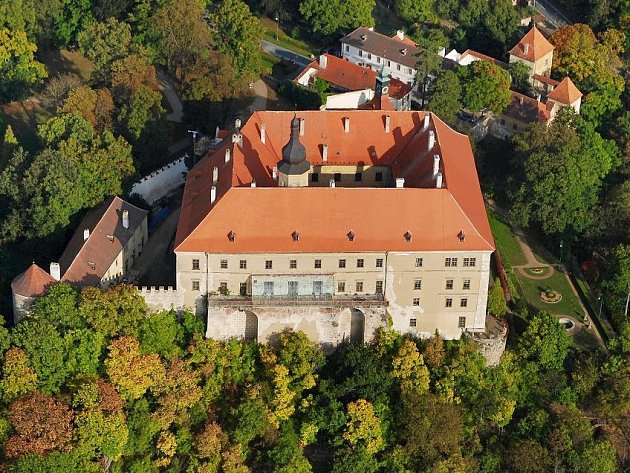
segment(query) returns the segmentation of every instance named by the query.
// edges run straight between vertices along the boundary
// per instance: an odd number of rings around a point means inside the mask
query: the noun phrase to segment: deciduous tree
[[[62,106],[58,109],[58,113],[76,113],[83,117],[92,127],[97,133],[101,133],[107,130],[112,130],[113,126],[113,121],[114,105],[111,93],[108,88],[103,88],[95,90],[87,86],[80,86],[70,91]]]
[[[37,84],[48,75],[44,65],[35,60],[34,54],[37,49],[36,45],[28,40],[26,34],[22,31],[12,31],[3,27],[0,31],[0,102],[7,102],[23,98],[27,96],[32,86]]]
[[[540,312],[533,316],[526,330],[520,339],[519,348],[520,353],[523,358],[534,361],[543,369],[558,369],[562,368],[564,361],[568,355],[571,340],[564,326],[559,323],[557,318],[546,312]]]
[[[431,96],[427,108],[448,123],[453,123],[456,117],[456,113],[461,109],[462,105],[460,99],[462,90],[460,80],[455,72],[448,70],[443,70],[436,78],[431,85]]]
[[[27,354],[21,349],[16,347],[11,347],[4,355],[2,367],[2,376],[0,379],[0,395],[4,403],[8,404],[17,398],[36,389],[37,376],[35,371],[30,365]]]
[[[510,90],[509,92],[511,82],[509,74],[504,70],[495,64],[485,61],[478,60],[472,63],[468,66],[457,69],[462,85],[462,104],[467,108],[475,112],[485,109],[489,109],[496,114],[500,114],[509,104],[511,99]]]
[[[500,280],[499,278],[496,278],[493,285],[490,289],[488,293],[488,313],[501,317],[507,314],[508,309],[503,291]]]
[[[343,436],[350,446],[364,448],[368,454],[374,454],[383,448],[384,444],[382,436],[381,425],[380,420],[376,414],[371,403],[363,399],[360,399],[355,402],[349,403],[347,407],[348,411],[348,421]]]
[[[333,0],[305,0],[300,3],[300,11],[309,25],[313,33],[322,35],[325,37],[331,37],[336,33],[343,29],[353,29],[360,26],[374,26],[374,21],[372,13],[375,4],[375,0],[353,0],[349,1]]]

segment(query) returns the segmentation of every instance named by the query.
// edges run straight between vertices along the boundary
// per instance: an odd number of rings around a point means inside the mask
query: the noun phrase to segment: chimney
[[[524,46],[524,53],[526,56],[529,52],[529,43],[525,43]]]
[[[216,186],[212,186],[211,188],[210,195],[211,204],[215,202],[216,200],[216,195],[217,189],[216,191]]]
[[[428,128],[430,121],[430,114],[427,112],[425,112],[423,125],[423,129],[425,130]]]
[[[299,121],[299,134],[300,136],[304,136],[305,126],[305,120],[304,118],[300,118]]]
[[[52,278],[56,281],[60,281],[61,276],[60,271],[60,264],[55,262],[51,262],[50,265],[50,274]]]
[[[253,179],[250,185],[250,187],[255,188],[256,186],[256,181],[254,180]]]
[[[396,178],[396,188],[404,188],[405,178],[401,178]]]
[[[228,163],[230,161],[231,155],[231,150],[228,148],[226,148],[225,153],[225,163]]]
[[[390,115],[386,115],[385,118],[385,133],[389,133],[390,131],[390,125],[391,119]]]
[[[331,178],[329,181],[329,186],[332,188],[336,187],[335,186],[335,180]]]
[[[367,39],[367,35],[365,34],[364,34],[360,36],[361,40],[364,41]]]
[[[238,141],[238,132],[237,134],[236,132],[232,134],[232,143],[237,143]]]
[[[319,64],[320,68],[325,69],[326,69],[327,65],[327,58],[325,54],[321,54],[319,60]]]
[[[85,241],[89,238],[90,234],[90,230],[86,228],[85,230],[84,228],[83,237],[84,241]]]
[[[128,229],[129,227],[129,214],[128,210],[123,210],[122,215],[122,224],[125,229]]]
[[[345,117],[343,118],[344,124],[344,129],[345,133],[349,133],[350,129],[350,119],[349,117]]]
[[[435,178],[437,175],[439,171],[440,165],[440,156],[438,155],[434,155],[433,166],[433,177]]]
[[[435,143],[435,135],[434,131],[429,131],[428,141],[427,150],[429,151],[434,147]]]
[[[400,30],[397,30],[396,35],[397,37],[401,42],[404,41],[405,36],[404,31]]]
[[[322,147],[322,160],[325,162],[327,162],[328,156],[328,146],[327,144],[323,144]]]
[[[278,176],[278,169],[277,167],[273,167],[272,170],[272,178],[275,180],[277,180]]]
[[[264,124],[262,124],[260,130],[260,138],[262,143],[265,144],[266,142],[266,125]]]
[[[215,132],[215,139],[219,140],[219,134],[220,130],[219,126],[217,126]]]
[[[213,180],[213,185],[217,185],[216,184],[218,180],[218,167],[214,166],[216,167],[213,167],[213,175],[212,182]]]
[[[521,97],[519,97],[519,104],[522,105],[524,104],[524,99],[521,95]]]
[[[237,132],[240,129],[241,125],[241,120],[242,119],[239,118],[235,119],[235,127],[234,127]]]
[[[442,173],[438,171],[437,175],[436,176],[436,188],[442,188],[442,184],[443,178]]]

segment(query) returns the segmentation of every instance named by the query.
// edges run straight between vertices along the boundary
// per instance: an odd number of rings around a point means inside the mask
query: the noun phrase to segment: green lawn
[[[488,216],[494,238],[500,254],[504,261],[512,266],[525,264],[527,262],[521,251],[520,246],[514,235],[510,226],[506,223],[498,218],[495,214],[488,210]]]
[[[529,304],[537,309],[546,311],[555,315],[569,315],[579,320],[583,319],[583,312],[578,300],[571,289],[564,273],[556,271],[552,277],[542,280],[535,280],[527,278],[515,271],[517,279]],[[544,302],[540,297],[540,293],[548,288],[552,288],[562,294],[562,299],[559,303],[552,304]]]
[[[277,23],[270,18],[262,17],[261,22],[265,29],[264,39],[270,42],[296,52],[302,55],[309,57],[311,54],[316,55],[319,49],[301,40],[293,38],[284,32],[282,28],[278,28]]]

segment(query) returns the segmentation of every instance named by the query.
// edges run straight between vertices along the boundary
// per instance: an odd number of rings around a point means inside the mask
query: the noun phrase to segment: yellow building
[[[535,86],[537,86],[536,79],[536,75],[548,77],[551,73],[554,47],[534,25],[531,30],[509,51],[509,62],[512,63],[519,61],[527,65],[531,69],[530,78]]]

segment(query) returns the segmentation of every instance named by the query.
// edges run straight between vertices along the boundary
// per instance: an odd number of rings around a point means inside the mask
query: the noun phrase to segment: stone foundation
[[[498,364],[502,355],[505,350],[508,334],[508,323],[503,319],[499,319],[489,314],[486,318],[486,329],[484,332],[469,334],[470,338],[479,345],[481,354],[486,358],[488,366],[494,366]]]

